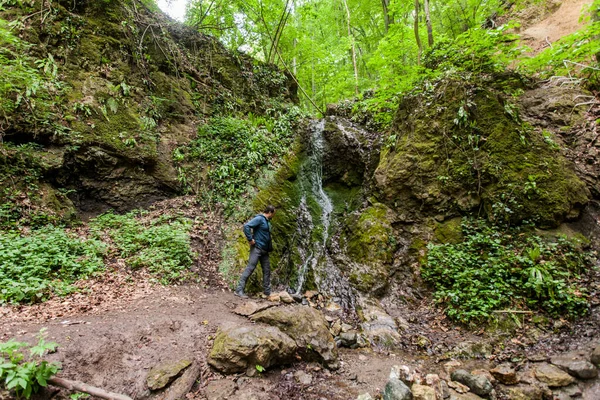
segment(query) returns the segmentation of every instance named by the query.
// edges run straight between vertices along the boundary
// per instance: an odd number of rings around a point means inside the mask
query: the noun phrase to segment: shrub
[[[561,237],[555,239],[541,238],[525,228],[502,229],[488,225],[484,220],[473,220],[463,224],[464,241],[457,244],[430,244],[425,265],[422,272],[424,279],[433,286],[435,300],[446,307],[446,313],[451,319],[462,322],[484,321],[493,317],[493,311],[507,307],[545,312],[554,317],[561,315],[573,317],[585,314],[588,308],[587,297],[577,285],[578,274],[584,270],[588,262],[578,242]]]
[[[168,215],[146,222],[136,218],[141,213],[134,211],[124,215],[118,215],[111,212],[102,215],[91,221],[91,229],[94,237],[112,242],[116,249],[116,255],[124,258],[128,266],[134,269],[146,268],[163,283],[177,282],[185,278],[185,272],[191,265],[193,261],[193,253],[191,249],[189,232],[191,223],[188,219]]]
[[[14,232],[3,233],[0,238],[0,302],[31,302],[44,300],[51,292],[64,293],[72,291],[71,283],[78,279],[89,276],[103,269],[103,261],[102,257],[106,249],[105,245],[96,240],[82,240],[60,228],[49,226],[41,229],[32,231],[29,235],[24,235]]]

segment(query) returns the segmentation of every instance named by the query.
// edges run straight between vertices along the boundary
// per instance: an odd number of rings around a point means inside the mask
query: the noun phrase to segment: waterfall
[[[354,308],[354,293],[349,283],[334,263],[328,249],[328,243],[332,221],[333,204],[323,187],[323,157],[325,149],[325,141],[323,135],[325,124],[325,119],[312,124],[310,142],[308,149],[308,155],[300,170],[302,197],[298,212],[298,230],[296,234],[302,239],[298,241],[299,253],[302,258],[302,263],[299,269],[297,283],[294,289],[296,294],[301,294],[305,284],[307,276],[311,271],[314,275],[316,285],[320,292],[329,294],[333,300],[345,308]],[[310,211],[310,200],[319,207],[319,221],[314,221]]]

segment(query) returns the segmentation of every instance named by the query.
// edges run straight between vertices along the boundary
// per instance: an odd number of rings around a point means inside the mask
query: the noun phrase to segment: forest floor
[[[451,324],[427,297],[416,303],[387,309],[393,317],[400,317],[408,322],[399,351],[382,348],[340,349],[340,370],[328,371],[315,364],[300,362],[284,368],[274,368],[249,379],[244,375],[222,376],[207,367],[206,358],[216,331],[222,323],[250,324],[246,318],[236,315],[232,310],[243,301],[233,295],[219,275],[218,266],[220,243],[197,240],[192,235],[194,246],[200,257],[194,271],[200,278],[197,284],[177,286],[162,286],[153,282],[151,277],[140,272],[125,272],[122,265],[113,265],[105,275],[79,283],[81,291],[65,297],[56,297],[42,304],[0,307],[0,342],[12,338],[33,343],[41,328],[48,328],[48,339],[58,343],[60,348],[48,358],[63,363],[60,376],[78,380],[119,393],[142,394],[145,390],[145,378],[149,370],[158,363],[187,357],[199,360],[203,366],[201,377],[188,399],[218,399],[217,392],[226,393],[237,386],[236,399],[352,399],[363,393],[377,394],[384,388],[392,365],[410,365],[426,373],[441,373],[448,358],[443,355],[463,343],[487,343],[492,347],[489,356],[469,362],[471,369],[486,368],[505,359],[516,360],[584,348],[588,349],[600,340],[600,309],[597,299],[590,315],[574,323],[560,320],[546,331],[524,323],[509,336],[499,336],[481,331],[475,332]],[[579,17],[582,7],[592,2],[583,0],[567,0],[553,13],[540,21],[524,27],[523,35],[529,38],[531,47],[538,51],[580,27]],[[302,370],[312,377],[312,384],[302,384],[293,376]],[[177,209],[182,203],[167,201],[155,211]],[[209,230],[218,231],[223,223],[215,215]]]

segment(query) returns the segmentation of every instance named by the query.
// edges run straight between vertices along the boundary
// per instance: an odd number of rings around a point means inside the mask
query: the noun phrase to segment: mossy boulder
[[[576,218],[589,200],[589,193],[585,185],[574,173],[573,167],[543,135],[520,120],[518,105],[511,103],[507,95],[476,79],[464,80],[448,78],[434,83],[429,91],[405,96],[398,109],[375,173],[379,199],[403,216],[411,210],[421,216],[451,216],[483,209],[490,220],[499,223],[518,224],[525,220],[532,221],[542,227],[554,227],[564,220]]]
[[[367,292],[381,293],[387,285],[394,252],[397,246],[395,235],[390,222],[394,220],[393,212],[383,204],[376,203],[359,212],[351,214],[345,221],[345,227],[340,240],[341,245],[352,262],[342,268],[347,268],[346,272],[352,285],[362,292]]]
[[[227,325],[219,328],[212,347],[208,357],[208,363],[219,371],[227,374],[232,373],[243,372],[250,368],[253,369],[259,366],[266,368],[276,365],[286,364],[292,361],[297,348],[296,343],[287,335],[281,332],[277,327],[254,325],[244,326]]]
[[[440,243],[448,243],[453,244],[462,242],[463,238],[462,229],[462,218],[458,217],[440,223],[436,223],[434,231],[435,239]]]

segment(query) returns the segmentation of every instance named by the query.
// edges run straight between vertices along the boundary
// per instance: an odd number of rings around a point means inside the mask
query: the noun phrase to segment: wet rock
[[[503,392],[507,394],[507,398],[513,400],[543,400],[544,396],[544,391],[539,387],[535,385],[527,385],[519,384],[519,385],[508,387]]]
[[[299,370],[294,373],[294,378],[295,376],[296,381],[303,385],[311,385],[313,380],[313,376],[303,371]]]
[[[550,387],[558,387],[567,386],[575,381],[574,378],[557,367],[550,364],[544,363],[539,365],[535,369],[535,374],[536,378],[542,382],[546,383]]]
[[[153,391],[159,390],[164,388],[177,378],[185,369],[191,365],[192,361],[188,359],[184,359],[176,362],[165,363],[156,366],[149,371],[146,382],[149,389]]]
[[[461,383],[465,385],[474,393],[481,396],[487,396],[493,391],[493,387],[489,379],[484,376],[476,375],[471,374],[465,370],[460,369],[455,371],[451,374],[452,380]]]
[[[329,331],[329,326],[322,313],[315,309],[307,306],[295,305],[297,306],[278,307],[265,310],[255,314],[251,318],[253,321],[262,322],[279,328],[293,339],[299,348],[303,350],[307,354],[314,355],[329,368],[334,369],[338,368],[337,353],[336,345],[333,337]]]
[[[220,372],[227,373],[243,372],[258,365],[267,368],[274,365],[287,363],[291,360],[297,349],[296,343],[288,336],[275,327],[255,325],[249,326],[238,326],[230,325],[222,327],[218,331],[208,358],[208,363]]]
[[[252,301],[247,301],[242,304],[237,306],[233,311],[235,313],[239,315],[246,316],[246,317],[263,310],[274,306],[274,304],[264,303],[259,303]]]
[[[237,388],[236,383],[230,380],[226,379],[222,379],[220,380],[214,380],[209,382],[205,390],[205,393],[207,400],[225,400],[230,399],[233,394]]]
[[[600,367],[600,345],[598,345],[593,351],[591,355],[591,362],[598,367]]]
[[[591,379],[598,376],[598,372],[595,366],[587,360],[585,352],[571,352],[556,356],[551,358],[551,363],[557,366],[576,378],[585,379]]]
[[[384,390],[383,396],[383,400],[412,400],[413,398],[412,392],[406,384],[399,379],[391,378],[387,383]]]
[[[514,385],[518,383],[519,379],[514,368],[509,364],[501,364],[496,367],[489,372],[500,382],[507,385]]]
[[[431,387],[423,385],[413,384],[411,388],[414,400],[436,400],[436,391]]]

